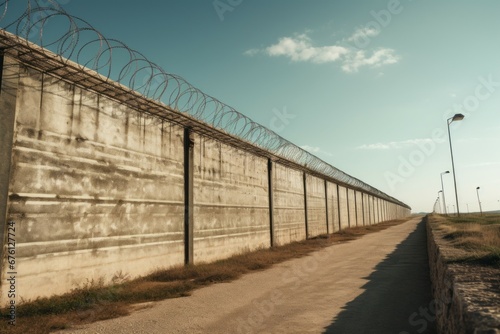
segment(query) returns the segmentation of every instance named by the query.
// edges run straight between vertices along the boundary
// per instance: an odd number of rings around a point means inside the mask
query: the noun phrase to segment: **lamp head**
[[[462,114],[455,114],[452,118],[452,122],[456,121],[460,121],[464,119],[465,116]]]
[[[479,187],[475,188],[478,190],[481,188]]]

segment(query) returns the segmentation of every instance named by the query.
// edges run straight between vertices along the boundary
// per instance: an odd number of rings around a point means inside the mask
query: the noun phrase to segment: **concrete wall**
[[[195,135],[194,172],[194,262],[208,262],[228,257],[232,255],[270,246],[269,210],[267,160],[208,138]]]
[[[4,67],[0,96],[1,135],[0,150],[5,158],[0,181],[0,211],[5,211],[5,218],[16,223],[17,277],[19,297],[27,299],[64,293],[88,280],[103,278],[107,283],[116,275],[143,276],[159,268],[182,265],[188,262],[208,262],[260,248],[290,243],[356,225],[356,213],[360,224],[361,192],[335,184],[292,164],[269,163],[269,158],[197,133],[187,138],[188,129],[163,119],[149,116],[124,102],[120,103],[105,94],[99,94],[24,66],[19,66],[14,59],[8,58]],[[1,283],[0,305],[7,302],[5,285]],[[3,283],[7,271],[4,256],[1,269]],[[374,216],[374,207],[365,205],[366,214]],[[6,232],[6,219],[0,219],[0,231]],[[407,214],[407,209],[400,211],[400,217]],[[365,194],[366,201],[374,197]]]
[[[339,200],[340,223],[340,229],[348,228],[350,226],[349,221],[350,218],[348,210],[347,191],[346,187],[338,186]]]
[[[331,182],[327,182],[327,194],[328,212],[329,232],[332,233],[339,231],[340,226],[339,225],[339,207],[337,189],[337,185]]]
[[[327,233],[327,224],[325,190],[325,181],[317,177],[306,175],[307,211],[307,219],[308,237],[313,237]]]
[[[283,245],[292,242],[306,239],[305,216],[304,188],[303,177],[303,173],[280,164],[274,164],[272,172],[274,184],[273,194],[274,196],[274,212],[275,238],[277,245]]]
[[[364,226],[364,217],[362,195],[362,193],[358,191],[356,191],[355,194],[356,201],[357,219],[357,226]]]
[[[133,277],[146,274],[159,266],[170,266],[183,264],[183,176],[180,128],[164,122],[146,126],[144,118],[138,113],[117,104],[110,100],[25,68],[21,68],[18,79],[10,77],[13,82],[18,80],[17,103],[14,110],[16,118],[8,216],[16,225],[18,288],[25,298],[61,293],[89,278],[105,277],[109,279],[121,270]]]
[[[374,205],[373,209],[374,215],[374,224],[378,224],[380,221],[380,202],[379,198],[375,198],[373,199]]]

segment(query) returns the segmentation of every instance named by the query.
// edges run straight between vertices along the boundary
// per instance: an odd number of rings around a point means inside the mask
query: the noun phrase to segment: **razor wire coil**
[[[69,61],[76,63],[82,72],[88,69],[95,71],[105,78],[121,84],[151,100],[168,106],[178,112],[187,114],[215,128],[226,132],[269,152],[350,186],[360,189],[389,201],[409,208],[407,205],[336,168],[263,126],[255,122],[235,109],[196,88],[180,76],[168,73],[161,67],[148,59],[141,53],[114,39],[108,39],[86,21],[68,13],[54,0],[27,0],[27,5],[24,11],[10,15],[9,6],[12,0],[0,1],[0,28],[16,35],[21,43],[31,42],[40,46],[42,50],[56,53],[63,64]],[[55,21],[63,21],[67,26],[66,30],[52,31],[51,27],[58,26]]]

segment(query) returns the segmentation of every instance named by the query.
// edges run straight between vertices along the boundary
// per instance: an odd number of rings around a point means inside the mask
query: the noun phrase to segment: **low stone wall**
[[[451,263],[450,259],[460,256],[463,252],[451,246],[447,240],[443,238],[445,233],[427,220],[428,248],[433,295],[434,299],[430,311],[435,313],[438,333],[463,334],[461,333],[488,334],[500,333],[500,297],[499,293],[500,287],[500,270],[493,268],[461,263]]]

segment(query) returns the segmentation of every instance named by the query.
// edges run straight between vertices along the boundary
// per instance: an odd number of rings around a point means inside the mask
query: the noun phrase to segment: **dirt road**
[[[214,285],[196,291],[189,297],[158,302],[127,317],[100,322],[81,328],[59,333],[93,333],[112,334],[127,333],[351,333],[394,333],[398,334],[415,333],[434,333],[432,317],[428,310],[431,299],[426,247],[425,225],[417,218],[405,223],[351,242],[332,246],[306,257],[285,262],[265,271],[248,274],[234,282]]]

